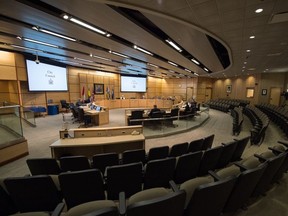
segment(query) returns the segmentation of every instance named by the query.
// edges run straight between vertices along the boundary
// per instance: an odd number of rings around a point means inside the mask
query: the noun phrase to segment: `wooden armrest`
[[[275,155],[275,153],[278,154],[283,153],[283,151],[276,149],[272,147],[268,147],[269,151],[270,149]]]
[[[240,169],[240,171],[244,171],[248,169],[247,167],[239,162],[234,162],[233,164],[239,167]]]
[[[121,216],[125,216],[126,214],[126,201],[125,192],[120,192],[119,195],[119,215]]]
[[[51,215],[52,216],[60,216],[65,205],[64,203],[59,203],[56,207]]]
[[[170,186],[173,191],[174,192],[180,191],[179,190],[179,189],[175,182],[172,180],[170,180],[169,183]]]
[[[260,161],[260,162],[264,162],[268,160],[262,156],[258,154],[254,154],[254,156],[258,158]]]
[[[213,171],[209,170],[208,173],[213,177],[214,181],[219,181],[221,179],[220,176],[219,176]]]
[[[288,147],[288,142],[286,141],[278,141],[278,143],[282,144],[286,147]]]

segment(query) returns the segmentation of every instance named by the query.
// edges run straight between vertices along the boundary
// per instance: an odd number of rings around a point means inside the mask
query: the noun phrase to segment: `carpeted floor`
[[[29,173],[26,163],[26,158],[45,157],[51,157],[49,145],[59,139],[59,131],[63,125],[63,119],[68,122],[70,128],[75,128],[80,125],[76,123],[72,124],[73,121],[70,113],[66,113],[63,115],[61,114],[52,116],[40,117],[36,118],[37,127],[35,128],[29,126],[24,123],[23,124],[24,135],[28,141],[29,149],[29,155],[10,163],[0,167],[0,178],[4,178],[14,176],[22,176]],[[238,137],[232,136],[232,118],[229,113],[225,113],[214,110],[209,111],[210,118],[199,127],[187,132],[159,138],[146,139],[146,152],[152,147],[166,145],[171,146],[176,143],[189,142],[198,138],[204,137],[211,134],[215,134],[213,146],[218,146],[222,143],[231,141],[234,138],[241,138],[250,135],[251,124],[247,118],[244,118],[243,129]],[[233,215],[238,216],[250,216],[254,215],[269,216],[288,216],[288,207],[287,203],[288,197],[288,193],[287,189],[288,185],[288,178],[286,173],[284,178],[267,193],[267,196],[261,198],[249,206],[248,210],[244,211],[241,210]],[[278,140],[285,140],[284,134],[271,122],[267,130],[265,139],[261,146],[248,146],[245,151],[243,156],[245,158],[257,153],[263,152],[267,150],[268,146],[272,146],[277,143]],[[109,125],[104,125],[101,127],[114,126],[121,126],[125,125],[125,113],[124,109],[116,109],[114,110],[110,110],[110,121]]]

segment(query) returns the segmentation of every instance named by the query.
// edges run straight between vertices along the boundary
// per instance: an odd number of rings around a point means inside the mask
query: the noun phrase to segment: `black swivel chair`
[[[67,113],[70,108],[70,104],[65,101],[67,100],[60,100],[62,110],[63,109],[65,109],[65,110]]]

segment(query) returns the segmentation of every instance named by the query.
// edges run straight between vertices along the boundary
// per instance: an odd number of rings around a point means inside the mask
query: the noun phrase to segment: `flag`
[[[83,86],[82,89],[82,96],[85,101],[85,86]]]
[[[88,96],[88,97],[92,97],[91,96],[90,88],[88,86],[88,94],[87,92]]]

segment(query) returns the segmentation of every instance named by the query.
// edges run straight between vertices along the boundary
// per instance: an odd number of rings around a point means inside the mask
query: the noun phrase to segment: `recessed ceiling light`
[[[264,9],[260,8],[256,10],[255,9],[255,13],[260,13],[264,11],[262,10]]]
[[[256,37],[253,35],[248,38],[253,39]]]
[[[247,49],[246,52],[251,52],[251,50]]]

